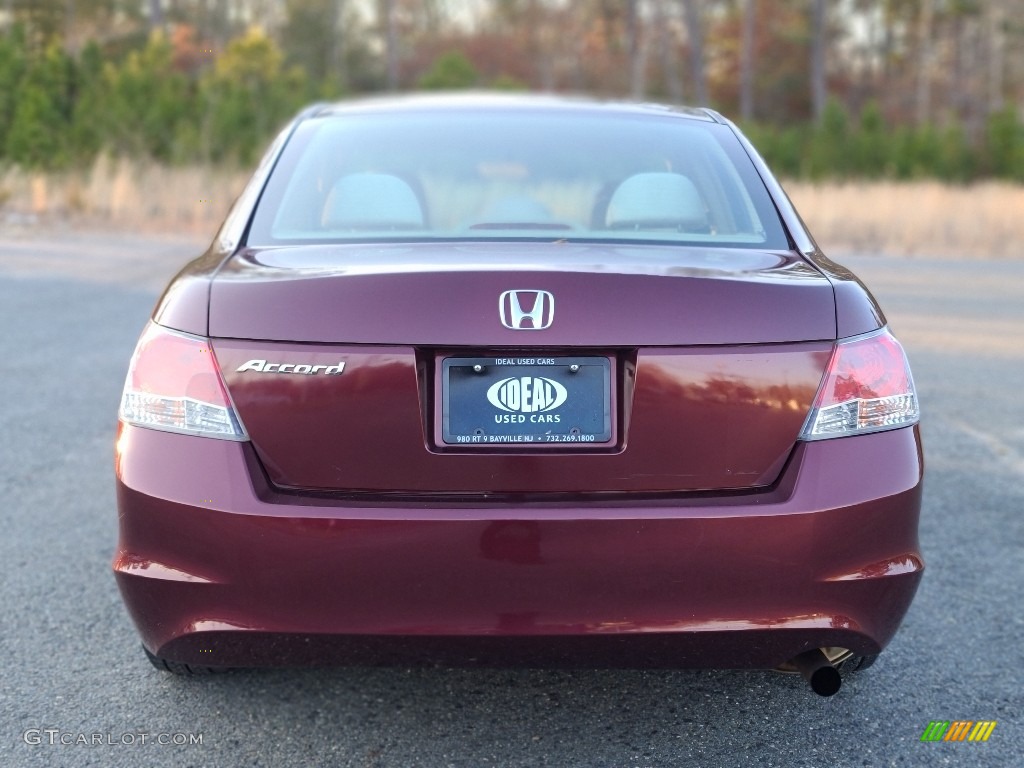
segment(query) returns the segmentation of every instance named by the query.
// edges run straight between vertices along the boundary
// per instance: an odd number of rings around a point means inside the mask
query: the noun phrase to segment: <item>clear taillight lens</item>
[[[902,345],[886,330],[837,344],[811,411],[801,433],[801,439],[810,440],[844,436],[891,429],[919,422],[919,407],[911,373]]]
[[[212,349],[206,339],[166,329],[150,322],[140,339],[131,362],[125,384],[119,415],[121,420],[129,424],[167,431],[234,440],[246,440],[247,436],[239,421],[220,377]]]

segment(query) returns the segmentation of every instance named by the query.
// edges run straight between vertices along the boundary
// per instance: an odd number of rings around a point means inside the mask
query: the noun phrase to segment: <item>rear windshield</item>
[[[282,154],[257,207],[248,242],[253,246],[368,241],[484,240],[651,241],[786,250],[788,242],[771,200],[749,158],[727,126],[680,117],[584,112],[434,112],[414,113],[368,113],[324,116],[302,122]]]

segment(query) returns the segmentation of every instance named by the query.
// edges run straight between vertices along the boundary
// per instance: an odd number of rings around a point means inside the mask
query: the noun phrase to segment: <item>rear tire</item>
[[[172,661],[156,656],[143,646],[143,649],[147,658],[154,667],[159,670],[181,676],[203,676],[225,672],[226,668],[193,665]]]

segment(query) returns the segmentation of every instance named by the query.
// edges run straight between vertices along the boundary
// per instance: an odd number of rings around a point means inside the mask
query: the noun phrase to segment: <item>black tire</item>
[[[156,656],[143,646],[144,653],[152,665],[158,670],[181,676],[202,676],[220,673],[227,671],[225,668],[211,667],[207,666],[191,665],[164,659]]]

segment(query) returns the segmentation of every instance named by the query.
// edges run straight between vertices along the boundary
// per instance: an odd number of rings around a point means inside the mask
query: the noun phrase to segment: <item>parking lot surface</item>
[[[48,236],[0,237],[0,581],[2,685],[0,689],[0,766],[588,766],[1014,766],[1024,752],[1022,585],[1024,574],[1024,262],[853,257],[842,259],[873,288],[910,357],[921,398],[927,472],[921,537],[928,570],[906,622],[876,666],[850,679],[833,699],[815,697],[800,678],[750,671],[583,671],[330,668],[239,672],[197,680],[160,674],[146,662],[109,570],[116,539],[111,450],[118,402],[129,355],[162,285],[203,243],[101,234],[65,233]],[[932,720],[995,720],[998,724],[986,743],[921,743],[920,735]]]

